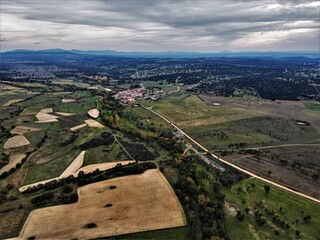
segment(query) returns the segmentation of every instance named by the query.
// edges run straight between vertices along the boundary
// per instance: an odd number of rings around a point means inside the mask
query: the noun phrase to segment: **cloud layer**
[[[319,50],[320,1],[310,0],[217,0],[213,1],[195,0],[114,0],[110,1],[96,0],[85,1],[65,0],[1,0],[1,50],[7,50],[20,48],[29,49],[60,48],[71,49],[92,49],[99,50],[108,49],[124,51],[202,51],[209,52],[226,50],[237,51],[248,50],[271,51],[280,51]]]

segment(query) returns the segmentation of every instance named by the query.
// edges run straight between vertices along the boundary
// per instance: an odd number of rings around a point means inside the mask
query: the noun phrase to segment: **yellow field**
[[[37,209],[31,212],[22,229],[19,238],[24,239],[34,236],[38,239],[85,239],[112,236],[137,232],[184,226],[186,221],[183,211],[173,191],[168,183],[161,173],[158,170],[154,169],[141,174],[122,177],[91,184],[78,189],[79,199],[78,203]],[[86,226],[91,223],[97,224],[95,228],[87,228]],[[110,186],[116,186],[116,189],[110,189]],[[107,204],[113,204],[109,207],[105,207]]]
[[[4,145],[5,150],[6,149],[10,148],[14,148],[28,145],[31,143],[22,135],[18,135],[20,136],[15,136],[8,139]]]
[[[9,132],[12,134],[16,134],[21,135],[25,133],[37,131],[39,131],[42,129],[30,127],[24,126],[17,126],[12,130]]]

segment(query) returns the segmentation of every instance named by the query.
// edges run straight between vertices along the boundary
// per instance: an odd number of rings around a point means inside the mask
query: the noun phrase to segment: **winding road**
[[[238,166],[223,159],[212,153],[207,149],[182,130],[177,126],[169,119],[163,115],[156,112],[148,107],[144,106],[145,105],[140,104],[140,106],[156,115],[160,117],[167,122],[173,127],[177,130],[181,132],[189,141],[196,145],[201,149],[208,153],[209,155],[213,157],[219,161],[240,171],[247,174],[248,175],[256,178],[267,183],[272,185],[290,192],[300,196],[306,198],[315,202],[320,203],[320,199],[318,199],[314,197],[308,195],[291,189],[283,185],[273,181],[260,176],[252,172],[242,168]]]

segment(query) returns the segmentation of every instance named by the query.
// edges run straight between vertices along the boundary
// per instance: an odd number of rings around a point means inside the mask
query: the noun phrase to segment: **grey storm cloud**
[[[266,51],[271,50],[319,50],[320,3],[316,0],[241,0],[218,0],[214,1],[194,0],[105,0],[82,1],[68,0],[1,0],[1,35],[7,39],[1,43],[3,49],[27,48],[34,49],[47,48],[110,49],[128,51],[159,51],[168,50],[191,51],[254,50]]]

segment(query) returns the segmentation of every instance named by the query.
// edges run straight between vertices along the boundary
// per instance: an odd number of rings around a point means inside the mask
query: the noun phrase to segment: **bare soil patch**
[[[11,148],[15,148],[25,146],[30,144],[30,142],[22,135],[18,135],[20,136],[15,136],[8,139],[4,145],[5,150],[6,149]]]
[[[36,128],[25,126],[16,126],[12,131],[11,129],[11,134],[15,134],[22,135],[25,133],[30,132],[39,131],[42,129]]]
[[[157,169],[149,170],[142,174],[122,177],[87,185],[78,189],[79,201],[74,204],[63,205],[34,210],[30,214],[19,236],[22,240],[34,235],[37,239],[69,239],[73,238],[84,239],[112,236],[131,233],[161,229],[177,227],[186,225],[186,220],[182,209],[173,191],[167,181]],[[87,228],[88,224],[94,225],[94,228]],[[107,203],[113,205],[110,207],[105,207]],[[111,190],[110,186],[117,186]]]
[[[87,119],[89,120],[85,120],[85,123],[90,127],[99,128],[103,128],[104,126],[100,123],[98,121],[91,119]]]

